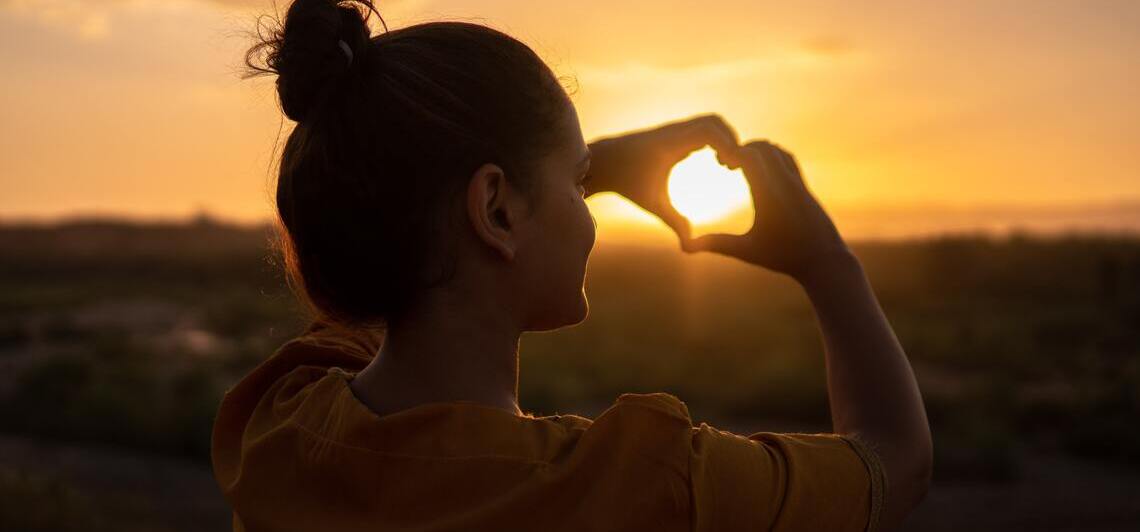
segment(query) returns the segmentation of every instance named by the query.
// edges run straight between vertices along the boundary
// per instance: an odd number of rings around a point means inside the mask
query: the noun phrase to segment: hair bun
[[[246,62],[253,74],[274,73],[278,75],[276,83],[281,106],[286,116],[297,122],[302,122],[322,101],[329,87],[352,67],[351,57],[358,56],[370,43],[371,33],[366,20],[371,13],[379,15],[371,0],[295,0],[288,9],[283,23],[278,23],[274,29],[247,53]],[[264,52],[264,67],[256,63]]]

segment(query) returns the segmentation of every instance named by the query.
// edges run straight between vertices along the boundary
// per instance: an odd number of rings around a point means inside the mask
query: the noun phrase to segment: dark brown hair
[[[275,74],[283,114],[297,122],[282,151],[276,194],[282,249],[291,279],[322,318],[354,326],[384,325],[404,313],[422,291],[448,278],[455,270],[450,237],[456,225],[449,217],[473,172],[485,162],[502,166],[509,182],[527,194],[534,209],[533,164],[558,142],[556,125],[565,112],[567,94],[548,66],[524,43],[483,25],[459,22],[431,22],[371,35],[367,20],[378,13],[370,0],[295,0],[289,8],[283,22],[275,24],[246,55],[250,75]]]

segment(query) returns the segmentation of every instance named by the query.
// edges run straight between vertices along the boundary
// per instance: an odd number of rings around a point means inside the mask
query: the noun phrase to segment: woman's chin
[[[589,303],[584,290],[580,292],[579,305],[578,304],[579,310],[577,317],[570,325],[576,325],[583,322],[588,317],[589,311]]]
[[[570,304],[562,311],[546,315],[537,323],[526,329],[533,331],[548,331],[573,326],[582,323],[587,318],[589,311],[589,303],[583,290],[576,301]]]

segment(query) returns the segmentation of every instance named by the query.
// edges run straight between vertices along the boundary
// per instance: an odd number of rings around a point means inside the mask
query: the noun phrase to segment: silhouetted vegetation
[[[98,442],[207,460],[213,414],[223,391],[306,324],[268,247],[269,230],[206,223],[176,225],[87,222],[52,226],[0,226],[0,409],[4,431],[62,440]],[[1021,452],[1061,453],[1127,465],[1140,459],[1140,250],[1140,239],[1126,236],[991,237],[968,235],[907,242],[864,242],[855,246],[919,376],[935,431],[938,479],[994,482],[1018,479]],[[600,239],[589,266],[590,318],[578,327],[523,337],[521,399],[524,409],[540,414],[574,412],[593,417],[623,392],[668,391],[689,403],[694,419],[740,432],[828,429],[822,348],[811,310],[798,287],[788,279],[713,254],[690,256],[675,250],[607,243]],[[18,481],[39,491],[56,489],[26,478]],[[80,513],[87,507],[72,500],[69,507]],[[5,476],[0,491],[16,481]]]

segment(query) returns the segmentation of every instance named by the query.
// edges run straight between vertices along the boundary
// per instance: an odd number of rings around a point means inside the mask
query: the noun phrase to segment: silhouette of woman
[[[740,145],[733,130],[718,116],[709,115],[585,143],[573,104],[548,67],[525,44],[477,23],[433,22],[371,35],[367,21],[377,11],[369,1],[296,0],[282,24],[250,51],[246,62],[258,72],[276,74],[281,108],[296,123],[282,154],[276,197],[284,252],[294,285],[320,317],[306,333],[288,342],[226,394],[214,424],[212,455],[215,476],[233,509],[234,530],[864,530],[897,527],[926,492],[931,468],[931,438],[913,373],[856,260],[805,185],[791,155],[763,140]],[[618,192],[669,224],[686,252],[715,252],[787,274],[803,286],[817,312],[825,342],[834,434],[733,434],[702,423],[694,428],[685,403],[667,393],[623,394],[597,418],[524,414],[518,403],[518,343],[523,331],[550,330],[580,323],[589,313],[582,285],[596,230],[584,198],[599,191]],[[691,237],[688,222],[671,207],[664,188],[670,168],[693,150],[712,145],[724,165],[745,170],[758,216],[748,234]]]

